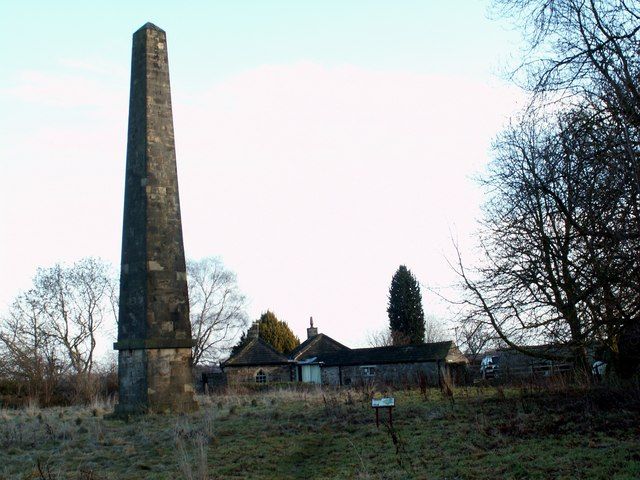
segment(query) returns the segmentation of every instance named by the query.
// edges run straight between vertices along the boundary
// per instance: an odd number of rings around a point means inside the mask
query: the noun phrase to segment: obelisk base
[[[198,405],[194,398],[193,377],[189,366],[191,361],[191,348],[153,348],[149,349],[128,349],[119,351],[119,373],[120,383],[119,401],[115,408],[115,415],[119,416],[123,415],[153,413],[185,413],[194,411],[198,409]]]

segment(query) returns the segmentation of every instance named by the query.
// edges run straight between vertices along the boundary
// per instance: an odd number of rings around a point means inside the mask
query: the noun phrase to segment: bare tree
[[[637,212],[640,187],[640,163],[638,158],[640,138],[640,58],[637,53],[640,48],[640,5],[637,1],[615,0],[493,0],[499,11],[519,24],[528,47],[521,65],[514,71],[514,78],[534,94],[529,111],[546,107],[551,102],[555,102],[554,109],[586,109],[604,125],[616,151],[602,153],[600,160],[616,171],[617,178],[623,179],[628,192],[626,200]],[[636,214],[622,222],[616,222],[592,233],[624,240],[640,237],[640,216]]]
[[[433,315],[425,315],[424,326],[425,343],[433,343],[447,340],[447,334],[440,321]],[[396,345],[410,344],[409,340],[401,339],[399,344],[397,337],[395,343],[389,328],[383,328],[385,329],[368,332],[366,336],[368,345],[372,347],[382,347]]]
[[[116,288],[116,280],[108,264],[96,258],[85,258],[68,267],[59,264],[47,269],[39,269],[34,279],[33,298],[37,301],[49,335],[53,336],[64,351],[75,374],[83,376],[92,372],[97,335],[104,323],[114,315],[113,301]]]
[[[29,398],[38,400],[44,405],[50,404],[54,390],[64,370],[64,363],[60,357],[54,340],[47,330],[40,307],[40,303],[33,290],[18,296],[11,305],[7,316],[0,325],[0,343],[2,350],[3,368],[1,374],[2,378],[12,378],[19,387],[23,388]]]
[[[521,29],[527,48],[520,66],[515,70],[513,78],[536,95],[536,101],[562,98],[581,104],[585,98],[604,103],[611,112],[616,112],[636,125],[640,116],[640,91],[637,80],[638,72],[637,49],[640,30],[640,7],[636,1],[615,0],[494,0],[497,12],[515,21]]]
[[[490,196],[485,205],[482,232],[483,263],[475,280],[458,260],[458,272],[470,297],[467,304],[473,307],[471,317],[488,319],[499,338],[515,349],[529,343],[572,344],[581,364],[586,368],[584,347],[588,336],[588,289],[581,277],[581,257],[582,239],[567,216],[575,216],[579,207],[579,192],[575,187],[580,173],[571,156],[562,151],[562,143],[557,140],[560,133],[553,123],[543,118],[527,119],[503,133],[496,146],[497,156],[484,183],[490,190]],[[570,212],[562,212],[555,197],[561,200]]]
[[[614,159],[624,154],[624,146],[610,124],[589,107],[542,115],[531,113],[502,133],[496,145],[496,156],[484,181],[488,194],[481,230],[483,261],[475,270],[465,268],[459,256],[456,267],[468,294],[467,305],[471,311],[469,317],[488,321],[500,340],[517,350],[531,343],[547,343],[569,347],[577,364],[586,369],[586,348],[595,338],[604,341],[615,351],[619,333],[626,320],[636,318],[638,311],[638,276],[637,240],[632,236],[619,237],[629,219],[634,217],[637,201],[632,190],[625,188]],[[534,355],[557,356],[538,351]]]
[[[245,310],[246,306],[246,298],[239,290],[235,274],[226,268],[219,258],[210,257],[199,260],[189,260],[187,264],[190,310],[192,333],[196,343],[193,349],[193,358],[194,364],[210,363],[218,360],[227,353],[238,335],[244,330],[248,323],[248,318]]]
[[[393,345],[393,339],[389,328],[385,328],[377,331],[368,332],[366,336],[367,344],[372,347],[384,347]]]
[[[446,331],[443,326],[443,322],[435,316],[431,314],[427,314],[425,317],[425,343],[432,343],[444,341],[449,339]]]
[[[467,318],[460,322],[459,326],[455,328],[455,340],[457,345],[469,359],[472,363],[477,361],[480,355],[484,353],[487,349],[492,348],[496,346],[495,338],[495,334],[488,324],[476,318]]]
[[[613,354],[626,352],[627,364],[637,364],[640,335],[640,171],[638,161],[640,141],[640,63],[637,53],[640,46],[640,10],[636,2],[592,0],[498,0],[494,3],[520,21],[530,48],[514,76],[533,92],[533,101],[522,117],[499,136],[489,174],[483,178],[487,193],[481,237],[482,261],[474,268],[464,265],[458,253],[456,268],[467,294],[468,317],[477,319],[477,325],[490,325],[499,340],[514,348],[527,351],[527,344],[550,343],[569,346],[577,363],[586,368],[586,346],[595,339],[606,343]],[[556,354],[528,350],[529,354],[551,358]]]
[[[90,384],[98,333],[109,319],[114,319],[116,280],[108,264],[98,259],[85,258],[70,266],[56,265],[50,268],[39,268],[35,276],[32,289],[17,296],[10,308],[9,313],[0,326],[0,340],[11,359],[11,375],[25,381],[30,394],[43,396],[45,403],[49,401],[53,386],[62,374],[69,372],[74,376],[73,383],[76,394],[86,400],[89,393],[87,389]]]

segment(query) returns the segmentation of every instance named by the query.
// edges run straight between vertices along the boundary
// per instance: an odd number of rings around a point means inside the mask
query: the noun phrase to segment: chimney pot
[[[247,336],[248,339],[252,339],[260,337],[259,336],[259,321],[255,321],[252,325],[248,331]]]
[[[311,327],[307,328],[307,338],[309,339],[313,337],[318,335],[318,331],[317,327],[314,327],[313,321],[313,317],[310,317],[310,326]]]

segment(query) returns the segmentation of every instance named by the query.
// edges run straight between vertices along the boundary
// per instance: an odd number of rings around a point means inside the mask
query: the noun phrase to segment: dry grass
[[[174,416],[153,415],[135,418],[129,422],[104,419],[104,415],[112,411],[113,404],[97,400],[87,407],[39,409],[35,404],[20,410],[0,410],[0,479],[186,479],[203,480],[256,478],[271,479],[389,479],[600,478],[623,479],[640,478],[639,398],[632,390],[580,389],[533,386],[510,388],[479,387],[447,390],[383,392],[396,397],[393,428],[384,424],[377,430],[369,400],[372,390],[282,389],[260,393],[237,392],[200,398],[201,410],[195,414]]]

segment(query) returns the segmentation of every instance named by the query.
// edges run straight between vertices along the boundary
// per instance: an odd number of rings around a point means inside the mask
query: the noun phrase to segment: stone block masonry
[[[133,34],[123,230],[122,244],[118,341],[114,346],[119,352],[119,402],[116,408],[117,414],[171,411],[183,412],[195,409],[191,371],[191,339],[185,257],[183,243],[174,138],[166,34],[153,24],[148,23]]]
[[[419,363],[377,364],[373,364],[366,367],[360,366],[345,366],[341,368],[342,382],[345,385],[358,385],[363,383],[376,382],[382,384],[402,384],[417,385],[419,373],[425,375],[427,382],[430,386],[439,386],[439,381],[438,364],[435,362],[421,362]],[[335,366],[334,371],[326,373],[328,381],[331,378],[335,383]],[[369,376],[371,369],[375,369],[375,373]]]
[[[289,382],[295,380],[292,378],[294,373],[290,365],[276,365],[274,366],[253,366],[233,367],[229,366],[225,368],[225,373],[227,377],[227,381],[229,385],[238,385],[246,383],[256,383],[256,377],[258,372],[262,372],[266,377],[266,384]]]

